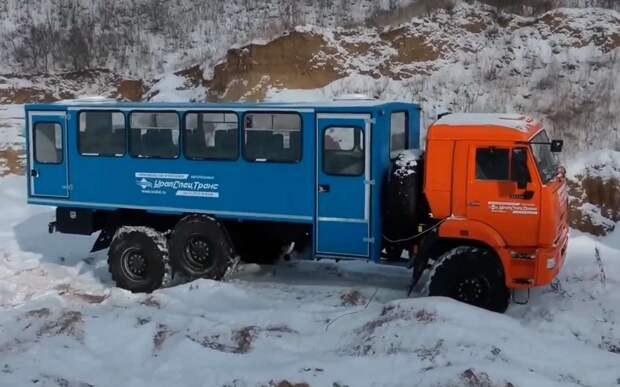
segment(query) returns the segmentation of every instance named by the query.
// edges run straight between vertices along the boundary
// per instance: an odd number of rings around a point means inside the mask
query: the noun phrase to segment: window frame
[[[475,147],[473,167],[474,169],[473,173],[475,181],[480,182],[511,182],[511,154],[513,147],[505,145],[497,146],[489,145],[487,146],[477,146]],[[507,179],[487,179],[479,178],[477,172],[478,168],[478,150],[483,149],[489,149],[492,148],[496,148],[496,150],[506,150],[508,158]]]
[[[331,125],[324,128],[322,134],[322,146],[320,150],[321,152],[321,172],[327,176],[342,177],[356,177],[365,176],[366,170],[366,149],[362,149],[363,157],[363,167],[360,173],[358,174],[330,173],[325,170],[325,137],[327,130],[334,128],[351,128],[360,130],[362,135],[362,139],[361,143],[366,147],[365,140],[366,142],[366,134],[364,130],[361,126],[355,125]]]
[[[392,156],[393,153],[409,149],[409,126],[410,114],[409,110],[397,110],[390,112],[389,120],[390,124],[389,137],[389,149],[390,159],[394,160],[397,156],[396,155]],[[405,113],[405,120],[404,133],[405,137],[404,142],[404,148],[400,150],[392,150],[392,114]]]
[[[95,157],[118,158],[122,158],[126,156],[129,152],[129,125],[128,114],[118,109],[103,109],[99,110],[95,109],[86,109],[84,110],[79,110],[77,116],[77,144],[78,154],[82,157]],[[80,146],[80,115],[83,113],[87,113],[89,112],[100,112],[121,113],[124,118],[124,147],[122,155],[109,155],[82,153]]]
[[[64,132],[62,124],[56,121],[39,121],[34,123],[33,128],[33,156],[34,162],[38,164],[51,165],[60,165],[64,163],[65,143]],[[56,162],[46,162],[38,160],[37,147],[37,126],[40,124],[48,124],[57,125],[60,127],[61,139],[60,160]],[[54,143],[55,145],[55,138]]]
[[[237,111],[229,110],[193,110],[184,112],[182,119],[182,129],[181,127],[182,149],[183,157],[188,160],[195,161],[238,161],[240,156],[240,146],[239,148],[240,130],[241,127],[240,122],[240,116]],[[187,116],[190,114],[200,114],[202,113],[220,113],[225,115],[228,114],[234,114],[237,119],[237,139],[234,158],[226,158],[204,157],[188,157],[186,150],[186,146]]]
[[[181,157],[182,149],[181,139],[182,135],[182,122],[180,112],[172,109],[156,110],[155,109],[151,110],[138,109],[136,110],[132,110],[128,112],[126,120],[128,141],[127,142],[127,147],[129,156],[133,158],[140,159],[148,159],[171,160],[179,159]],[[175,113],[177,117],[178,127],[179,133],[177,137],[177,142],[178,146],[177,153],[175,157],[147,156],[139,156],[133,155],[131,150],[132,146],[131,141],[131,116],[135,113]]]
[[[243,159],[248,162],[263,164],[269,163],[282,164],[298,164],[302,162],[304,154],[303,150],[304,138],[303,140],[304,126],[304,122],[302,114],[298,111],[294,110],[248,110],[243,112],[241,117],[242,121],[240,125],[241,131],[241,142]],[[246,152],[246,135],[245,119],[248,114],[293,114],[298,116],[300,121],[300,151],[298,160],[270,160],[258,161],[255,159],[248,158]]]

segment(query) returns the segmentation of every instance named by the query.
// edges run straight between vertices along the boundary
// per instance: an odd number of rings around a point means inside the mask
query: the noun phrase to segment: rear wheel
[[[466,303],[500,313],[505,312],[509,304],[510,294],[505,284],[503,270],[501,264],[493,252],[485,248],[466,246],[459,246],[445,253],[437,260],[431,272],[428,287],[428,295],[433,296],[445,296]]]
[[[170,240],[170,252],[172,266],[192,278],[205,278],[218,280],[222,278],[233,261],[234,253],[230,240],[222,224],[207,216],[201,215],[189,215],[180,220],[175,227]]]
[[[169,270],[167,266],[168,257],[166,239],[164,235],[153,229],[142,227],[122,227],[115,235],[111,243],[108,255],[109,270],[117,286],[135,292],[151,292],[161,286]]]

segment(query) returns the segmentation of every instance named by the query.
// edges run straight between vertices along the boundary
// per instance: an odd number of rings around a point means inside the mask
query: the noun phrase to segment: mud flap
[[[418,283],[422,275],[427,268],[432,253],[432,249],[439,240],[436,229],[433,229],[426,237],[422,239],[416,256],[411,258],[410,267],[413,267],[412,282],[408,291],[408,296],[410,296],[413,290]]]
[[[100,233],[98,237],[90,251],[91,253],[105,249],[109,247],[114,236],[117,228],[103,228]]]

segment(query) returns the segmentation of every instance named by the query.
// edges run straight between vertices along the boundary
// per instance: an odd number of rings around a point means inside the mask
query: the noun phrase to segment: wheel
[[[166,239],[164,235],[152,229],[144,227],[123,227],[117,231],[111,243],[108,253],[108,260],[109,270],[117,286],[133,292],[151,292],[161,287],[166,277],[170,277]]]
[[[460,246],[446,252],[437,260],[431,272],[428,287],[428,296],[445,296],[466,303],[500,313],[505,312],[509,304],[510,294],[505,284],[503,270],[501,264],[493,252],[488,249],[468,246]]]
[[[214,219],[203,215],[188,215],[179,221],[173,231],[170,241],[170,249],[171,263],[174,269],[178,270],[192,278],[205,278],[218,280],[222,278],[232,263],[235,255],[227,233],[221,224]]]

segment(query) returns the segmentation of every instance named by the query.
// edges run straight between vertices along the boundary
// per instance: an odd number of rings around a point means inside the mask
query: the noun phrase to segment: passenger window
[[[364,139],[364,133],[359,127],[329,127],[324,131],[323,146],[323,171],[327,174],[331,175],[352,176],[363,175],[365,168]]]
[[[40,163],[51,164],[58,164],[62,162],[62,152],[63,148],[62,141],[62,128],[60,124],[56,123],[45,123],[41,122],[35,124],[34,131],[34,140],[35,160]]]
[[[238,156],[238,119],[236,113],[216,112],[193,112],[187,114],[185,120],[184,143],[184,152],[186,158],[198,160],[207,159],[214,159],[235,160]]]
[[[102,111],[85,111],[79,113],[79,137],[78,146],[80,154],[85,155],[124,156],[125,152],[126,139],[125,132],[125,119],[124,114],[120,112]]]
[[[406,149],[407,145],[407,134],[406,130],[407,126],[407,112],[396,112],[391,114],[390,125],[390,153],[401,150]]]
[[[177,113],[173,112],[132,112],[130,116],[130,154],[135,157],[174,158],[178,157],[179,151],[179,121]]]
[[[509,153],[508,149],[500,149],[491,147],[489,148],[480,148],[476,150],[476,179],[485,180],[509,180]]]
[[[249,113],[245,115],[244,124],[244,155],[246,159],[253,161],[296,162],[301,161],[301,116],[296,113]]]

